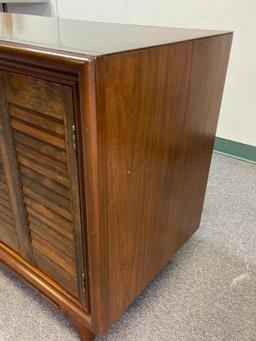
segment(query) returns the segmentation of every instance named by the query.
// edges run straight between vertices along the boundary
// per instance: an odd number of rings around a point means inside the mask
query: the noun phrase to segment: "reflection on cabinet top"
[[[0,13],[0,41],[9,42],[16,44],[22,44],[24,48],[37,49],[35,50],[47,48],[63,52],[70,52],[95,56],[115,53],[142,48],[167,44],[184,41],[213,36],[225,33],[221,31],[194,29],[143,26],[139,25],[115,24],[66,19],[51,17],[44,17],[28,15]]]

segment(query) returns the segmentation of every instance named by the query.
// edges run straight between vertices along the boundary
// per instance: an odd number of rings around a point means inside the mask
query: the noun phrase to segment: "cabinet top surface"
[[[109,54],[155,46],[196,39],[229,33],[229,32],[208,30],[160,27],[156,27],[136,25],[105,23],[66,19],[53,17],[46,17],[30,15],[2,13],[0,15],[0,47],[10,44],[24,49],[37,50],[39,51],[44,49],[56,51],[72,53],[89,56],[95,56]]]

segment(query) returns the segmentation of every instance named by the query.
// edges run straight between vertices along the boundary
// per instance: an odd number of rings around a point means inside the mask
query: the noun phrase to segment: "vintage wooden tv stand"
[[[232,38],[232,33],[226,32],[107,24],[22,15],[1,14],[0,61],[0,259],[30,284],[67,314],[79,332],[82,340],[92,340],[96,334],[103,334],[107,329],[166,264],[175,253],[199,226]]]

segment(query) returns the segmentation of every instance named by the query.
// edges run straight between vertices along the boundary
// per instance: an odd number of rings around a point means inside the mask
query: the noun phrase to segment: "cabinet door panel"
[[[17,251],[19,250],[19,244],[15,226],[15,221],[13,211],[11,205],[8,186],[7,186],[3,164],[2,153],[0,149],[0,232],[1,240],[9,246],[13,248]],[[0,143],[2,146],[2,140],[0,136]]]
[[[84,276],[84,266],[80,210],[78,182],[77,162],[75,152],[73,148],[73,137],[72,129],[74,125],[72,94],[72,88],[60,84],[15,73],[5,72],[3,73],[7,110],[19,173],[20,185],[22,193],[22,204],[25,208],[31,240],[31,245],[34,262],[37,267],[80,300],[85,306],[86,302]]]
[[[16,159],[16,154],[14,148],[11,132],[10,122],[5,101],[5,94],[2,74],[0,74],[0,241],[12,248],[16,251],[32,264],[33,264],[33,260],[29,238],[29,234],[26,217],[26,213],[22,204],[22,194],[18,178],[19,177],[18,166]]]
[[[25,76],[21,74],[13,73],[8,73],[8,77],[6,91],[6,95],[10,103],[13,103],[18,105],[22,108],[30,109],[34,112],[38,112],[57,119],[63,120],[65,111],[65,103],[62,98],[63,94],[63,89],[61,85],[53,82],[47,82],[43,80],[37,78]]]

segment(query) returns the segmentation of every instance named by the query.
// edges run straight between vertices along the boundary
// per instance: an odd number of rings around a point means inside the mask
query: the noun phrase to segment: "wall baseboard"
[[[230,156],[243,160],[251,162],[256,163],[256,146],[249,145],[218,137],[217,136],[215,140],[214,151],[216,152]]]

